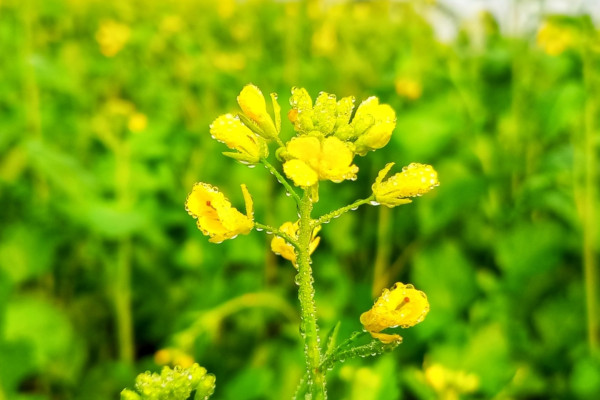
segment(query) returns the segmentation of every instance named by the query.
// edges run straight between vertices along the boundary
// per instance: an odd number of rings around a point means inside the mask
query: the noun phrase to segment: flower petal
[[[294,159],[284,163],[283,167],[285,175],[294,181],[294,185],[302,187],[308,187],[313,185],[318,182],[319,177],[316,171],[311,168],[308,164],[301,160]]]

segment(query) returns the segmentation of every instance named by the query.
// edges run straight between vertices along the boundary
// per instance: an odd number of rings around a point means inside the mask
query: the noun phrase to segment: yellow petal
[[[257,122],[267,113],[265,100],[263,95],[259,88],[252,84],[247,84],[242,90],[237,98],[238,103],[243,112],[251,119]]]
[[[232,238],[240,234],[247,234],[252,230],[254,223],[252,218],[242,214],[236,209],[232,207],[230,203],[218,189],[206,183],[196,183],[193,188],[192,191],[186,200],[186,209],[188,213],[197,219],[197,225],[204,235],[210,236],[209,241],[218,243],[224,240]]]
[[[290,261],[295,265],[296,261],[296,256],[295,252],[294,247],[281,237],[275,236],[271,242],[271,248],[274,253],[277,254]],[[293,223],[291,222],[286,222],[278,229],[292,238],[297,239],[298,235],[298,231],[299,227],[298,222]]]
[[[310,165],[318,166],[321,150],[321,143],[319,138],[314,136],[293,137],[286,145],[286,147],[290,157],[302,160]]]
[[[353,154],[346,144],[336,137],[328,137],[323,140],[322,145],[320,161],[318,168],[320,179],[328,179],[334,182],[340,182],[346,179],[355,179],[358,171],[358,167],[352,164]]]
[[[253,220],[254,213],[253,206],[253,201],[251,196],[245,184],[242,184],[241,187],[245,203],[246,213],[247,217],[252,220]]]
[[[237,118],[230,114],[226,114],[218,117],[210,126],[210,133],[215,139],[226,144],[231,150],[237,150],[243,156],[243,160],[247,162],[255,163],[259,162],[264,153],[261,141],[265,140],[259,137],[247,127]]]
[[[294,185],[302,187],[308,187],[313,185],[318,182],[319,177],[316,171],[311,168],[308,164],[301,160],[294,159],[284,163],[283,168],[284,172],[288,178],[292,179]]]
[[[396,342],[401,343],[403,339],[400,335],[396,334],[389,334],[383,333],[369,332],[372,337],[376,339],[379,339],[382,343],[387,344]]]

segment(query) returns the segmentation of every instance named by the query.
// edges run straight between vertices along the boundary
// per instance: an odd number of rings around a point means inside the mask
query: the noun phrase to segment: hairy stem
[[[254,224],[255,228],[262,230],[264,230],[268,233],[272,233],[274,236],[278,236],[282,238],[291,245],[295,248],[298,249],[299,245],[297,240],[293,238],[284,232],[278,229],[268,225],[256,222]]]
[[[358,200],[351,204],[328,213],[322,216],[313,222],[315,226],[317,226],[326,223],[328,223],[331,219],[336,218],[351,210],[353,210],[364,204],[371,203],[369,202],[374,201],[374,195],[371,195],[369,198],[363,199]]]
[[[265,159],[261,159],[261,163],[268,169],[270,173],[274,175],[277,179],[284,187],[287,192],[292,196],[298,205],[300,204],[301,200],[299,196],[286,179],[279,172],[276,168]]]
[[[308,190],[305,190],[299,206],[300,219],[298,239],[297,258],[298,272],[296,281],[299,286],[299,297],[301,312],[300,330],[304,341],[304,345],[308,378],[308,385],[312,400],[322,400],[326,398],[326,388],[325,373],[320,367],[321,355],[315,306],[313,280],[309,247],[313,229],[313,222],[311,218],[312,204]]]

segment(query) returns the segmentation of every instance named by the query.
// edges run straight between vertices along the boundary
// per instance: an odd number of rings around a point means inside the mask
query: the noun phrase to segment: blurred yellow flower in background
[[[441,400],[459,400],[462,394],[474,393],[480,386],[479,378],[477,375],[460,370],[452,370],[438,363],[434,363],[426,368],[424,373],[426,381],[436,392]]]
[[[143,131],[146,129],[148,120],[146,115],[139,112],[135,112],[129,116],[128,123],[128,128],[131,132],[138,133]]]
[[[293,246],[280,236],[274,236],[271,242],[271,250],[275,253],[292,262],[296,267],[296,254]],[[295,239],[298,239],[299,223],[297,220],[296,222],[286,222],[279,228],[282,232]],[[320,242],[320,237],[317,236],[322,226],[318,226],[313,231],[309,249],[310,255],[314,252]]]
[[[346,144],[336,137],[323,138],[314,136],[299,136],[291,139],[286,145],[286,149],[281,155],[286,161],[283,166],[285,174],[293,181],[296,186],[305,187],[313,186],[320,180],[329,180],[338,183],[346,179],[355,179],[359,168],[352,163],[354,154]]]
[[[100,47],[101,53],[107,57],[113,57],[122,50],[122,49],[129,40],[131,33],[129,26],[113,20],[105,20],[100,23],[100,27],[96,33],[95,37]]]
[[[204,235],[210,236],[209,242],[219,243],[225,240],[234,238],[239,234],[248,234],[254,226],[252,199],[245,185],[241,185],[246,207],[246,215],[240,213],[218,189],[209,184],[200,182],[195,184],[191,192],[188,196],[185,204],[186,210],[190,215],[197,219],[197,225]]]
[[[551,21],[545,21],[540,27],[537,33],[537,45],[547,54],[553,56],[557,56],[575,45],[575,40],[576,38],[574,32],[570,28]]]
[[[397,78],[395,81],[395,87],[396,93],[400,96],[410,100],[415,100],[421,97],[422,93],[422,86],[420,82],[414,79],[408,78]]]
[[[402,173],[397,173],[386,180],[383,180],[395,163],[388,163],[379,173],[374,184],[371,186],[377,202],[388,207],[394,207],[398,205],[406,204],[412,201],[407,197],[412,197],[419,196],[428,192],[439,185],[437,173],[432,166],[424,164],[413,163],[403,168]]]
[[[380,340],[384,343],[389,343],[402,340],[401,335],[380,333],[383,329],[397,327],[406,328],[411,327],[422,321],[429,311],[429,304],[425,293],[415,289],[413,285],[398,282],[390,289],[384,289],[382,294],[377,300],[372,308],[360,316],[360,321],[368,332],[375,338]]]
[[[177,348],[164,348],[157,351],[154,355],[154,360],[156,364],[161,365],[168,365],[179,366],[183,368],[187,368],[193,365],[195,361],[193,357],[184,351]]]

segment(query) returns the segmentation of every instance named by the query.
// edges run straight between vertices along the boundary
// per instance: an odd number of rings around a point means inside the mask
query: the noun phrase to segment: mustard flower
[[[404,167],[401,173],[396,174],[384,181],[385,177],[395,163],[388,163],[379,173],[372,187],[376,202],[389,207],[410,203],[412,201],[407,197],[412,197],[419,196],[428,192],[439,185],[437,173],[432,166],[418,163],[412,163],[408,166]]]
[[[536,37],[537,45],[547,54],[553,56],[557,56],[575,45],[575,36],[572,30],[565,26],[561,26],[561,25],[551,21],[547,21],[541,25],[537,33],[537,39]]]
[[[384,343],[390,343],[402,340],[401,335],[380,333],[383,329],[397,327],[406,328],[411,327],[422,321],[429,311],[429,304],[426,295],[421,291],[415,289],[413,285],[398,282],[390,289],[384,289],[382,294],[377,300],[372,308],[361,315],[360,320],[366,330],[370,333],[372,337],[380,340]]]
[[[371,97],[360,104],[352,121],[351,125],[354,131],[355,141],[354,141],[356,153],[362,156],[366,155],[370,151],[382,148],[388,143],[395,128],[396,124],[396,116],[394,111],[388,104],[379,104],[379,100],[375,97]]]
[[[287,116],[293,124],[296,131],[301,135],[318,136],[327,136],[332,135],[352,145],[352,150],[363,157],[369,151],[384,147],[389,142],[396,123],[395,111],[388,105],[379,103],[377,97],[371,97],[362,102],[357,109],[354,118],[350,121],[355,101],[353,97],[345,97],[336,102],[336,95],[321,92],[313,105],[312,100],[305,88],[293,88],[290,102],[292,109]]]
[[[345,97],[338,102],[335,95],[324,92],[321,92],[316,99],[314,105],[311,98],[305,88],[293,87],[290,102],[292,108],[287,116],[294,125],[294,129],[301,135],[316,135],[327,136],[333,134],[336,128],[344,124],[348,124],[353,107],[354,97]]]
[[[252,199],[245,185],[242,184],[241,187],[246,206],[246,216],[233,207],[227,198],[216,188],[206,183],[199,182],[195,184],[186,201],[186,211],[192,216],[197,219],[197,225],[204,235],[210,236],[209,242],[219,243],[227,239],[231,239],[235,237],[239,234],[248,234],[254,226],[253,213],[253,206]]]
[[[95,35],[96,40],[99,44],[101,53],[107,57],[113,57],[117,55],[129,40],[131,33],[130,27],[122,23],[111,20],[102,21],[98,30]]]
[[[280,236],[274,236],[271,242],[271,250],[275,253],[292,262],[296,267],[296,254],[293,246]],[[295,222],[286,222],[278,229],[292,238],[298,239],[299,221]],[[322,226],[318,226],[313,231],[309,249],[310,255],[314,252],[320,242],[320,237],[317,236]]]
[[[268,155],[268,147],[265,140],[257,135],[232,114],[226,114],[218,117],[210,126],[210,131],[213,138],[225,144],[231,149],[238,152],[224,152],[223,154],[229,157],[239,160],[240,162],[254,164],[259,162],[261,158],[266,158]]]
[[[423,89],[421,83],[417,80],[409,78],[404,77],[400,77],[395,80],[395,87],[396,93],[400,96],[409,100],[415,100],[421,97]]]
[[[358,167],[352,164],[354,154],[347,144],[335,137],[300,136],[291,139],[286,145],[285,151],[280,154],[286,161],[283,166],[285,174],[293,181],[296,186],[305,187],[313,186],[320,180],[329,180],[338,183],[346,179],[356,179]]]
[[[276,94],[271,94],[272,103],[275,117],[275,122],[271,117],[267,111],[265,99],[259,88],[252,84],[248,84],[241,91],[237,98],[238,103],[243,112],[240,116],[241,120],[251,129],[261,136],[267,139],[272,139],[278,137],[281,127],[280,107],[278,103]]]

